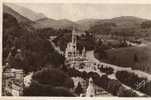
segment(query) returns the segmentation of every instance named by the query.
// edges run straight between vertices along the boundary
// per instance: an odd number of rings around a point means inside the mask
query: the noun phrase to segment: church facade
[[[74,29],[72,32],[72,41],[67,44],[67,47],[65,51],[65,55],[66,61],[69,61],[73,63],[75,62],[76,64],[77,60],[79,63],[81,61],[85,61],[86,59],[86,51],[84,47],[81,54],[77,47],[77,34],[78,34]]]

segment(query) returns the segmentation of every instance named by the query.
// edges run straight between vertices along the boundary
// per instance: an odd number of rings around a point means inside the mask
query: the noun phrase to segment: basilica
[[[67,44],[67,47],[65,51],[65,56],[66,60],[71,62],[71,61],[75,62],[73,61],[83,61],[87,60],[86,57],[86,51],[84,47],[81,54],[77,47],[77,34],[78,34],[74,29],[72,32],[72,41]]]
[[[86,55],[86,51],[84,47],[83,46],[83,51],[82,49],[81,54],[77,47],[77,39],[78,31],[77,33],[74,29],[72,32],[72,38],[71,42],[68,43],[65,51],[66,64],[68,64],[70,68],[74,68],[80,71],[81,70],[85,70],[86,72],[89,71],[87,72],[94,70],[91,68],[95,68],[92,62],[87,59]],[[93,80],[90,76],[89,81],[83,79],[78,77],[72,77],[74,81],[75,85],[76,88],[78,83],[80,83],[81,84],[83,89],[85,92],[80,94],[80,96],[82,96],[93,97],[97,95],[96,93],[98,88],[97,89],[94,83],[93,84]]]

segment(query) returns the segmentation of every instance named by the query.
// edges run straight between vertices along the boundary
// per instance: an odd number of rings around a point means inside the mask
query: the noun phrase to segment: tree
[[[142,21],[141,27],[144,28],[150,28],[151,26],[151,21],[144,21],[143,23]]]
[[[110,34],[110,33],[112,29],[112,27],[116,27],[116,24],[114,23],[108,22],[104,22],[106,23],[98,23],[95,25],[89,28],[91,29],[87,30],[92,33],[101,34],[105,34],[106,35]]]
[[[32,82],[30,86],[31,87],[25,88],[24,93],[25,96],[73,96],[75,95],[71,92],[70,91],[74,86],[73,80],[67,75],[65,73],[58,69],[50,68],[45,68],[41,70],[34,73],[32,77]]]
[[[12,46],[13,48],[14,39],[15,37],[19,37],[20,36],[19,31],[20,29],[21,31],[21,29],[18,22],[17,22],[16,18],[9,14],[5,13],[3,15],[3,40],[2,38],[3,42],[3,64],[4,62],[7,58],[9,51],[11,51]]]
[[[74,93],[71,92],[67,89],[63,87],[52,87],[51,85],[47,85],[41,84],[37,82],[35,82],[33,81],[30,86],[30,87],[24,89],[23,91],[23,95],[26,96],[62,96],[71,97],[75,96]]]
[[[139,61],[137,54],[134,54],[134,62],[136,63],[140,62]]]
[[[11,62],[9,63],[11,67],[16,68],[23,69],[25,73],[36,71],[47,65],[53,65],[57,67],[58,67],[63,64],[64,64],[64,56],[60,55],[59,53],[55,51],[50,42],[49,40],[48,42],[49,37],[52,36],[57,35],[57,33],[67,32],[68,31],[61,30],[57,30],[49,28],[41,29],[27,29],[31,27],[31,26],[25,23],[18,23],[16,19],[16,18],[11,15],[4,13],[3,16],[3,64],[5,64],[7,60],[8,55],[11,50],[12,46],[13,47],[16,49],[21,49],[22,51],[21,56],[22,54],[24,59],[20,60],[21,57],[15,57],[16,53],[12,53],[11,51],[12,56],[10,58],[13,60],[8,60]],[[19,55],[18,53],[17,55]]]
[[[55,86],[60,86],[68,88],[72,88],[73,84],[73,81],[72,83],[73,80],[72,81],[68,75],[67,75],[62,71],[58,69],[54,68],[43,68],[42,70],[38,71],[34,74],[32,78],[34,79],[32,80],[35,80],[42,84],[44,84],[53,86],[57,87]]]
[[[79,81],[78,84],[75,90],[75,93],[79,95],[84,92],[83,91],[83,90],[81,85]]]

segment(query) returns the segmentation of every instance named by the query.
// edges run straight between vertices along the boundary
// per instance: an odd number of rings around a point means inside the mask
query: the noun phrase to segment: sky
[[[46,16],[50,18],[57,19],[68,19],[73,21],[77,21],[77,20],[93,18],[96,19],[108,19],[116,17],[125,16],[133,16],[143,18],[151,19],[151,14],[150,12],[151,8],[151,4],[85,4],[69,3],[63,4],[63,3],[58,4],[54,3],[55,4],[49,3],[33,3],[35,4],[29,3],[17,3],[16,5],[22,6],[30,9],[38,13],[42,13]]]

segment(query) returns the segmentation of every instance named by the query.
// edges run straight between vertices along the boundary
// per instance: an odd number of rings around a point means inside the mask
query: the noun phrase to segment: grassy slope
[[[130,67],[142,70],[148,73],[151,73],[151,45],[147,45],[149,46],[139,47],[130,47],[126,48],[112,49],[107,51],[107,55],[108,57],[107,62],[113,64],[125,67]]]

